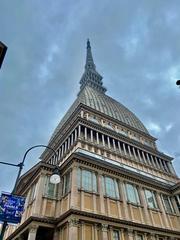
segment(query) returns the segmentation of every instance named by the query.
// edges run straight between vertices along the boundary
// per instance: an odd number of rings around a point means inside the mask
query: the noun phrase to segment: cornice
[[[129,228],[134,226],[135,230],[141,229],[143,231],[147,233],[152,233],[152,231],[156,232],[158,234],[169,234],[170,236],[175,235],[175,238],[176,237],[180,236],[180,231],[173,230],[165,228],[162,228],[145,224],[135,222],[123,219],[115,218],[103,215],[90,212],[83,211],[79,210],[71,209],[62,214],[59,218],[41,217],[36,217],[32,216],[29,218],[12,233],[6,240],[11,240],[16,238],[18,234],[29,226],[33,222],[37,223],[35,224],[41,223],[45,223],[50,224],[52,228],[56,229],[60,227],[61,227],[61,223],[65,223],[62,221],[66,220],[68,223],[68,219],[71,215],[76,216],[77,216],[80,221],[85,221],[87,220],[82,218],[89,218],[88,221],[89,222],[99,224],[106,222],[108,226],[113,226],[113,223],[118,224],[120,224],[122,228],[128,229]]]
[[[123,178],[137,183],[138,184],[143,184],[152,188],[154,188],[171,193],[171,187],[172,186],[163,184],[160,182],[154,181],[154,180],[142,175],[132,172],[125,170],[127,169],[122,169],[118,167],[115,165],[113,165],[104,161],[99,160],[90,156],[74,152],[63,164],[63,165],[67,164],[70,165],[70,162],[74,161],[78,162],[87,166],[93,167],[94,169],[98,169],[118,176]]]

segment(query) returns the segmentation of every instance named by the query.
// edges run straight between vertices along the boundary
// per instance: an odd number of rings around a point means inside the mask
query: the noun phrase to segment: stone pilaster
[[[29,230],[28,236],[28,240],[35,240],[36,238],[37,231],[38,227],[38,225],[30,225]]]
[[[134,234],[133,229],[129,228],[127,231],[127,234],[128,240],[134,240]]]
[[[139,186],[139,192],[141,204],[142,204],[144,208],[143,207],[144,219],[146,221],[143,221],[147,224],[151,224],[150,220],[149,211],[148,213],[148,208],[145,195],[144,192],[144,188],[143,190],[142,186]]]
[[[54,232],[53,236],[53,240],[59,240],[60,236],[59,237],[60,233],[59,229],[55,229]]]
[[[168,220],[164,207],[162,203],[162,198],[161,200],[160,195],[158,192],[156,195],[158,205],[162,213],[162,221],[164,222],[163,226],[164,225],[169,228],[170,227],[168,221]]]
[[[108,225],[106,224],[101,224],[102,234],[102,240],[108,240]]]
[[[37,193],[35,197],[36,197],[35,200],[33,210],[33,215],[38,216],[41,214],[41,209],[43,198],[42,198],[45,186],[45,175],[43,174],[41,174],[39,178],[38,183],[36,187],[37,189],[36,188],[36,193]]]
[[[78,189],[77,174],[77,166],[74,166],[71,173],[71,184],[72,182],[71,191],[70,207],[71,208],[77,208],[78,206]]]
[[[122,200],[122,202],[123,210],[122,208],[123,216],[125,219],[129,219],[128,209],[127,204],[127,200],[124,193],[125,193],[125,183],[122,183],[122,181],[119,181],[120,192],[120,196]]]
[[[103,182],[103,178],[101,174],[100,176],[99,173],[97,178],[98,182],[98,186],[100,197],[100,211],[103,215],[105,212],[104,199],[104,195],[102,187],[103,185],[102,180]]]
[[[78,240],[78,231],[79,223],[79,219],[78,219],[74,217],[73,217],[68,220],[69,228],[69,240]]]

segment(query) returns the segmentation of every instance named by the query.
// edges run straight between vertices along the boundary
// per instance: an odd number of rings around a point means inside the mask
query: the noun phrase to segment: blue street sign
[[[21,217],[24,210],[25,198],[20,196],[16,196],[9,193],[2,193],[0,199],[0,221],[4,222],[5,221],[9,223],[13,223],[15,224],[20,222],[21,221]]]

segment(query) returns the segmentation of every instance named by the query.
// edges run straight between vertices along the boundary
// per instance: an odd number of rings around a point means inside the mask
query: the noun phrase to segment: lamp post
[[[42,147],[50,149],[54,153],[55,157],[55,160],[59,159],[58,158],[58,156],[54,149],[48,146],[44,145],[36,145],[31,147],[25,152],[25,153],[23,157],[23,161],[18,164],[14,164],[5,162],[0,162],[0,164],[3,164],[11,166],[18,167],[19,169],[17,177],[15,183],[12,193],[13,194],[15,193],[19,179],[20,179],[21,173],[24,166],[24,163],[27,155],[29,151],[33,150],[31,149]],[[54,184],[58,184],[60,181],[60,176],[59,169],[57,165],[56,164],[52,174],[50,178],[50,182]],[[0,240],[4,240],[3,239],[6,228],[8,224],[7,221],[4,221],[2,227],[0,236]]]
[[[176,85],[180,87],[180,80],[177,80]]]

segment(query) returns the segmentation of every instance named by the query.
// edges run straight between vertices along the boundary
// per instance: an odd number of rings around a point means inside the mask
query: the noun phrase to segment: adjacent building
[[[80,81],[80,90],[76,99],[56,128],[48,144],[58,153],[58,159],[46,148],[41,157],[42,161],[33,167],[21,177],[18,185],[17,194],[26,196],[26,204],[21,223],[17,227],[9,226],[6,232],[6,239],[11,240],[21,239],[26,240],[125,240],[159,240],[180,239],[180,180],[176,174],[172,164],[173,159],[157,149],[156,141],[136,115],[120,103],[106,94],[106,89],[103,84],[102,77],[97,71],[92,56],[90,43],[88,39],[85,69]],[[53,166],[59,164],[62,182],[57,185],[50,183],[49,178],[52,172]]]

